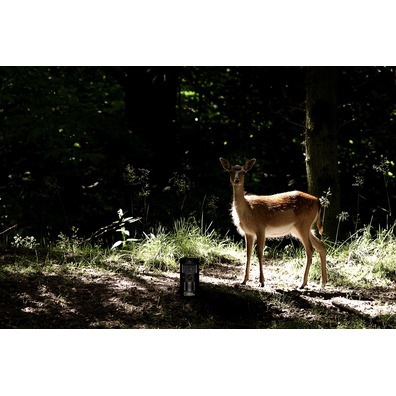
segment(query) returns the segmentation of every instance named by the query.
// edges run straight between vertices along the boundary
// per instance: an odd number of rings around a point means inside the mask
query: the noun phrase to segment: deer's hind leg
[[[327,280],[326,259],[326,247],[324,243],[319,239],[311,232],[310,235],[310,240],[313,246],[318,252],[320,256],[321,264],[321,269],[322,287],[326,286]]]
[[[303,281],[300,287],[300,289],[302,289],[307,285],[309,272],[310,271],[310,267],[312,263],[313,250],[313,246],[310,237],[310,232],[308,229],[308,232],[298,232],[298,237],[301,241],[303,244],[306,254],[307,260],[304,274]]]

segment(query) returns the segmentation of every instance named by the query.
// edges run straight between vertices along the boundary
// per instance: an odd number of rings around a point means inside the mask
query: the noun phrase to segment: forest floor
[[[251,281],[246,285],[239,284],[244,272],[244,265],[224,262],[205,267],[200,272],[200,295],[182,298],[179,293],[179,272],[148,271],[145,266],[131,272],[126,269],[115,271],[113,267],[102,266],[65,268],[65,264],[52,266],[51,269],[7,271],[1,271],[0,284],[0,328],[75,328],[79,329],[102,328],[131,328],[135,329],[164,328],[327,328],[396,328],[396,286],[383,288],[349,289],[332,287],[331,278],[325,289],[310,281],[306,288],[301,291],[295,281],[282,278],[279,263],[271,259],[265,269],[266,283],[264,288],[259,288],[257,283],[258,267],[254,264],[251,269]],[[12,251],[2,250],[0,254],[0,265],[11,267],[23,259]]]

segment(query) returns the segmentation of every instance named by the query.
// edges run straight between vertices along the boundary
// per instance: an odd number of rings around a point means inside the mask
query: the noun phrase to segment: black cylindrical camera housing
[[[196,296],[199,290],[199,263],[198,259],[194,258],[180,258],[180,292],[182,296],[189,297]]]

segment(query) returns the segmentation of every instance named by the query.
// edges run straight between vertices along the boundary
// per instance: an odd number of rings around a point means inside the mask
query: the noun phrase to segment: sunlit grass
[[[332,286],[357,288],[386,287],[396,283],[396,245],[395,226],[385,230],[373,231],[369,225],[351,235],[346,241],[334,244],[326,240],[327,252],[327,261],[328,283]],[[278,270],[281,278],[293,279],[297,282],[302,276],[306,261],[305,251],[298,241],[293,241],[283,249],[275,247],[266,250],[266,256],[277,260],[279,266]],[[321,278],[320,259],[318,253],[314,253],[313,260],[309,276],[310,281],[319,283]]]
[[[245,264],[245,250],[243,240],[236,242],[229,237],[223,237],[217,234],[213,228],[203,228],[193,220],[182,219],[175,222],[172,229],[167,230],[161,226],[144,235],[140,240],[131,243],[124,249],[109,249],[99,245],[81,244],[79,240],[61,240],[48,248],[37,247],[13,249],[19,252],[11,261],[4,260],[0,269],[0,273],[12,272],[21,274],[73,272],[80,269],[91,268],[113,273],[122,272],[130,274],[138,273],[140,267],[161,271],[178,271],[180,258],[185,257],[194,257],[200,261],[202,268],[208,265],[224,262]],[[334,244],[327,242],[327,258],[328,284],[337,287],[363,288],[386,287],[396,283],[396,246],[395,227],[375,232],[368,226],[354,233],[345,242]],[[298,240],[293,240],[285,247],[270,242],[265,251],[265,259],[272,259],[278,273],[279,287],[284,282],[300,283],[306,262],[305,252]],[[319,255],[315,252],[308,281],[320,283],[321,276]],[[254,255],[252,261],[257,264],[257,259]]]
[[[385,230],[379,230],[372,235],[373,232],[368,225],[367,227],[355,233],[346,241],[339,245],[334,246],[329,249],[328,270],[333,283],[337,286],[346,283],[353,287],[365,287],[388,286],[396,281],[396,239],[394,231],[395,226]]]
[[[193,257],[198,259],[203,266],[214,263],[214,262],[243,260],[243,246],[239,243],[235,243],[229,237],[222,238],[212,229],[203,229],[194,221],[187,221],[182,219],[175,222],[172,230],[168,231],[162,227],[158,227],[155,231],[145,235],[144,239],[133,245],[132,249],[132,253],[136,261],[142,262],[147,266],[151,268],[156,268],[164,270],[174,270],[178,269],[180,257]]]

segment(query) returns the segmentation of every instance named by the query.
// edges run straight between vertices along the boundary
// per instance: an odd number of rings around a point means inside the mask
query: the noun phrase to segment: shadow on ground
[[[80,329],[97,328],[338,328],[396,328],[396,321],[394,313],[383,315],[375,311],[380,303],[395,307],[395,295],[389,291],[379,291],[377,296],[364,291],[310,288],[300,291],[292,287],[280,289],[270,284],[263,288],[252,286],[240,286],[235,279],[235,265],[215,273],[210,268],[202,279],[199,296],[183,299],[179,293],[179,274],[164,274],[118,270],[115,274],[112,267],[85,268],[50,273],[46,272],[1,271],[0,276],[0,328],[76,328]]]
[[[274,310],[265,300],[262,293],[235,289],[231,287],[202,284],[199,297],[183,298],[178,294],[178,285],[175,281],[165,286],[158,282],[157,276],[151,276],[149,281],[144,278],[139,277],[119,283],[106,276],[84,280],[74,276],[54,275],[19,275],[15,278],[11,276],[0,281],[0,328],[187,328],[192,327],[215,328],[249,328],[254,323],[264,325],[272,320]]]

